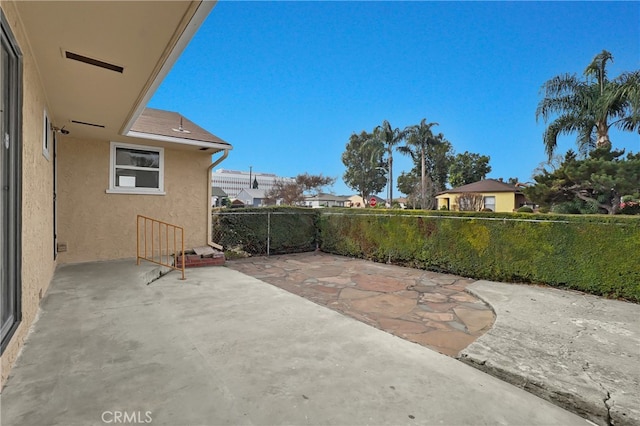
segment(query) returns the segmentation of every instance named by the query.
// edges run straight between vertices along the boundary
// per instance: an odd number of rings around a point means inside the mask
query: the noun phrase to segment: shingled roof
[[[213,188],[212,186],[212,191],[211,195],[213,196],[220,197],[228,197],[228,195],[222,188],[214,186]]]
[[[128,135],[131,136],[145,136],[155,139],[171,138],[210,144],[215,147],[222,149],[232,149],[231,145],[218,137],[197,125],[179,113],[150,108],[145,108],[132,127]]]
[[[342,202],[347,200],[347,197],[332,194],[324,193],[320,193],[314,196],[306,197],[304,198],[308,201],[329,201]]]
[[[480,181],[465,185],[452,189],[440,192],[440,194],[449,193],[476,193],[499,192],[506,192],[521,193],[520,189],[515,186],[493,179],[486,179]]]

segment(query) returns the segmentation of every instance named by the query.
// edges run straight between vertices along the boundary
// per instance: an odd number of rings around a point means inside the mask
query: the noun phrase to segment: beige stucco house
[[[305,197],[304,205],[308,207],[318,208],[321,207],[344,207],[347,201],[347,197],[341,196],[325,193],[320,193],[314,196]]]
[[[136,257],[136,215],[140,214],[185,227],[185,247],[201,246],[210,243],[209,216],[212,168],[227,156],[232,146],[176,113],[144,108],[154,91],[213,7],[215,2],[191,1],[89,2],[62,1],[42,2],[4,0],[0,3],[2,35],[2,105],[0,161],[2,207],[0,213],[2,326],[1,384],[5,381],[37,313],[40,301],[46,292],[57,264]]]
[[[460,210],[460,196],[467,194],[477,194],[482,197],[481,203],[483,208],[490,209],[495,212],[512,212],[525,205],[526,201],[525,196],[518,187],[493,179],[487,179],[465,185],[439,193],[436,197],[437,201],[437,208],[441,209],[445,208],[452,211]]]
[[[354,195],[347,197],[344,206],[347,207],[363,208],[369,205],[371,197],[376,199],[376,205],[384,206],[386,201],[377,195],[373,195],[366,201],[359,195]]]
[[[255,207],[259,207],[267,205],[268,201],[266,196],[266,192],[264,189],[244,188],[237,195],[236,199],[242,202],[246,206]]]

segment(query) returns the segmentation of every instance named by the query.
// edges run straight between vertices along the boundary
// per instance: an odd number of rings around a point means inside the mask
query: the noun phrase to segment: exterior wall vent
[[[73,120],[71,120],[72,123],[79,124],[83,125],[96,127],[101,128],[105,128],[105,126],[104,125],[91,123],[79,121]]]
[[[117,72],[122,74],[124,70],[124,67],[116,65],[96,59],[68,51],[65,51],[64,54],[66,58],[84,63],[109,70]]]

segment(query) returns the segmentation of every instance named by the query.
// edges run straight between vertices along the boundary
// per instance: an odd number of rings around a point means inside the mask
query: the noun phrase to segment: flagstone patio
[[[264,281],[402,338],[425,346],[450,356],[455,356],[491,328],[496,316],[488,305],[464,289],[475,281],[457,276],[391,265],[386,265],[318,252],[241,259],[228,261],[226,266]]]

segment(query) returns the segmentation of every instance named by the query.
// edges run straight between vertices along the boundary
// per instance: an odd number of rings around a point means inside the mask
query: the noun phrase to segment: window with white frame
[[[162,148],[111,142],[110,169],[110,184],[108,193],[148,194],[164,195],[164,152]]]
[[[491,211],[495,212],[495,207],[496,201],[495,196],[485,196],[484,199],[484,208],[487,209],[491,209]]]

